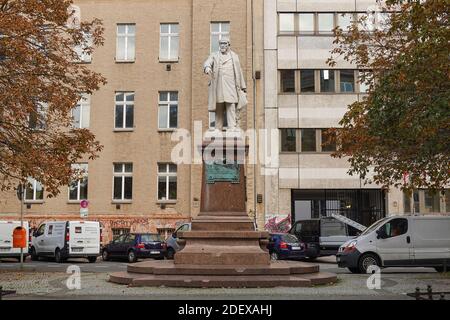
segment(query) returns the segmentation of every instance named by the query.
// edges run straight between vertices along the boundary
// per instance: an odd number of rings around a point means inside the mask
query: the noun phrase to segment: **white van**
[[[374,265],[381,267],[408,267],[412,266],[433,267],[439,272],[443,271],[445,265],[450,271],[450,216],[405,216],[388,217],[378,221],[368,228],[358,237],[343,244],[340,248],[336,258],[339,267],[345,267],[354,273],[366,273],[369,266]]]
[[[17,258],[20,262],[20,248],[13,248],[13,232],[15,228],[20,227],[21,223],[20,221],[0,221],[0,258]],[[29,234],[29,225],[28,221],[24,221],[23,226],[26,230],[26,235],[27,247],[23,251],[24,257],[28,256]]]
[[[33,234],[32,239],[32,244],[30,250],[31,260],[38,260],[40,256],[54,257],[57,263],[63,262],[69,258],[87,258],[92,263],[96,262],[97,257],[101,255],[100,251],[101,241],[101,230],[99,222],[91,221],[65,221],[61,222],[53,221],[48,221],[41,224]]]

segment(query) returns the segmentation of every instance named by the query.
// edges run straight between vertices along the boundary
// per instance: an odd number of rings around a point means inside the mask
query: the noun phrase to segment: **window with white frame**
[[[168,129],[177,128],[178,124],[178,92],[173,91],[169,92],[165,91],[159,93],[159,121],[158,125],[159,129]]]
[[[177,167],[175,164],[161,163],[158,166],[158,201],[177,200]]]
[[[135,61],[135,24],[117,24],[117,31],[116,54],[116,61]]]
[[[24,201],[28,202],[33,201],[42,201],[43,199],[43,192],[44,192],[42,184],[35,179],[33,178],[28,178],[28,182],[26,186],[25,193]]]
[[[48,103],[38,102],[35,105],[35,109],[29,116],[29,128],[30,128],[34,130],[45,130],[47,127],[47,123]]]
[[[122,129],[128,130],[133,129],[134,123],[134,96],[135,96],[134,92],[116,92],[115,99],[115,129],[121,130]]]
[[[230,22],[211,22],[211,40],[210,38],[211,43],[210,48],[211,52],[215,52],[219,51],[219,40],[225,39],[230,40]]]
[[[73,164],[72,169],[77,171],[80,175],[80,178],[71,182],[69,186],[69,201],[79,201],[88,199],[88,164],[84,163],[85,164]]]
[[[72,111],[73,123],[73,127],[78,128],[89,128],[90,118],[90,95],[86,94],[82,94],[82,95],[76,106]]]
[[[178,61],[179,57],[179,24],[175,23],[164,23],[160,25],[160,55],[159,57],[160,61]]]
[[[75,47],[74,50],[77,54],[78,58],[78,62],[90,63],[92,61],[92,57],[90,53],[86,52],[87,51],[85,50],[93,45],[92,36],[92,35],[88,33],[84,33],[83,36],[83,42]]]
[[[113,182],[113,200],[118,201],[127,201],[132,200],[133,167],[133,163],[114,163]]]

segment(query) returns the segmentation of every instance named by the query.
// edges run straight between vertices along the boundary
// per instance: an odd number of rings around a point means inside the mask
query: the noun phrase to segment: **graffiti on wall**
[[[265,226],[265,230],[271,233],[286,233],[290,230],[291,226],[291,215],[289,214],[287,215],[275,215],[267,216]]]

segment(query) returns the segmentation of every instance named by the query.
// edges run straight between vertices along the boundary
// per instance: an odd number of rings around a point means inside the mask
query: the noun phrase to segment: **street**
[[[82,259],[74,259],[62,264],[57,264],[51,260],[38,262],[27,260],[24,264],[24,270],[20,271],[20,264],[13,260],[0,260],[0,285],[5,290],[15,290],[16,294],[3,297],[4,299],[139,299],[161,300],[182,299],[196,300],[201,299],[244,299],[255,300],[280,299],[285,300],[302,299],[306,300],[319,299],[345,300],[354,299],[384,300],[391,299],[412,299],[405,294],[414,292],[417,286],[424,292],[428,284],[432,286],[434,291],[450,291],[450,274],[439,274],[431,268],[387,268],[382,270],[380,288],[372,290],[367,287],[368,275],[352,274],[346,269],[338,268],[334,261],[335,257],[325,257],[317,260],[322,271],[331,272],[338,274],[338,282],[334,285],[309,288],[284,288],[230,289],[226,288],[208,289],[167,288],[163,287],[153,288],[132,288],[107,282],[109,272],[126,271],[127,262],[123,261],[103,262],[100,257],[96,263],[90,263]],[[81,273],[80,283],[81,289],[69,290],[66,283],[71,274],[66,273],[67,268],[72,265],[79,266]]]

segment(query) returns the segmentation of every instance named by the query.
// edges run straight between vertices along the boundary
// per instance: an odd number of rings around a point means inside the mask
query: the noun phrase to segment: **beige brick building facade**
[[[244,0],[164,0],[79,0],[74,2],[80,9],[82,21],[97,18],[103,19],[105,44],[94,52],[89,66],[107,78],[108,84],[90,97],[89,128],[105,147],[96,161],[81,161],[88,164],[88,181],[89,219],[103,222],[105,242],[123,230],[159,232],[165,235],[183,221],[188,221],[199,212],[199,203],[201,188],[201,165],[180,164],[176,168],[176,198],[162,201],[158,195],[158,165],[172,163],[171,152],[177,142],[171,141],[172,129],[162,129],[160,123],[159,100],[161,92],[177,92],[178,104],[175,127],[193,130],[195,121],[202,121],[204,131],[208,130],[207,93],[208,78],[203,73],[202,64],[210,53],[213,34],[229,31],[232,49],[239,55],[247,83],[249,104],[241,122],[243,128],[252,128],[254,124],[254,94],[261,96],[259,80],[254,80],[253,75],[262,59],[254,55],[253,42],[261,38],[262,26],[258,35],[253,32],[252,11],[262,15],[262,4],[258,1]],[[43,220],[80,219],[80,200],[70,201],[68,187],[62,187],[60,195],[55,198],[47,198],[45,191],[43,198],[26,200],[25,219],[35,226]],[[132,164],[132,198],[124,200],[114,200],[114,164]],[[117,115],[115,109],[115,100],[121,92],[134,93],[133,124],[117,129]],[[16,219],[20,211],[20,203],[12,192],[0,195],[0,220]],[[255,182],[253,166],[247,166],[247,210],[255,213],[255,185],[263,191],[263,186]],[[169,33],[178,38],[178,57],[161,57],[166,53],[159,50],[162,33]],[[117,52],[126,43],[124,54]],[[128,40],[118,40],[124,33]],[[122,195],[127,187],[122,185]],[[135,51],[133,60],[133,41]]]

